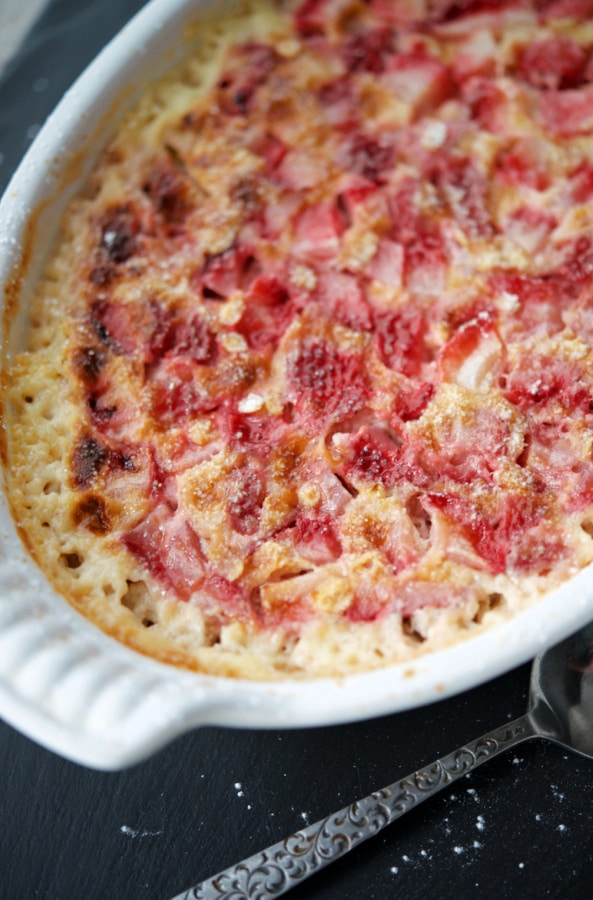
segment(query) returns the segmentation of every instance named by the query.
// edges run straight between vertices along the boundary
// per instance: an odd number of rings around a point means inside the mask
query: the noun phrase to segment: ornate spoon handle
[[[492,731],[424,768],[317,822],[176,896],[173,900],[262,900],[283,894],[384,828],[412,808],[498,754],[522,742],[539,735],[528,713],[513,722]]]

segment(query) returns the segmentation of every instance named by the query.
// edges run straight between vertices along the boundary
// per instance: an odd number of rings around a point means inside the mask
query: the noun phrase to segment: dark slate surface
[[[354,725],[283,732],[203,728],[181,738],[149,760],[119,774],[95,772],[60,759],[0,722],[0,900],[31,898],[103,900],[166,900],[180,890],[345,804],[400,777],[524,711],[530,667],[522,668],[461,696],[418,710]],[[495,760],[414,812],[293,893],[294,900],[377,900],[398,896],[409,900],[479,898],[569,898],[589,900],[593,895],[593,763],[544,742],[532,742]],[[4,186],[38,126],[82,68],[141,4],[138,0],[54,0],[0,81],[0,188]]]

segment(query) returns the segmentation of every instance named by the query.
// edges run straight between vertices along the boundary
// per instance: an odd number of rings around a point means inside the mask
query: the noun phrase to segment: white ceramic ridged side
[[[38,742],[79,763],[106,769],[118,768],[143,758],[186,729],[205,723],[250,727],[292,727],[335,723],[389,713],[439,699],[473,686],[529,659],[544,645],[561,639],[593,617],[593,574],[589,569],[532,609],[472,639],[415,662],[349,678],[259,684],[180,671],[134,653],[97,630],[53,591],[22,548],[5,501],[0,495],[0,715]],[[224,10],[212,0],[153,0],[100,56],[73,87],[40,132],[0,203],[0,296],[21,256],[24,230],[31,211],[45,204],[42,214],[34,219],[33,254],[22,289],[22,302],[43,261],[57,216],[78,184],[56,191],[70,158],[82,151],[87,153],[80,179],[84,178],[108,134],[94,131],[109,111],[113,124],[145,82],[160,75],[158,59],[173,63],[182,50],[184,30],[201,9],[215,5],[222,17]]]

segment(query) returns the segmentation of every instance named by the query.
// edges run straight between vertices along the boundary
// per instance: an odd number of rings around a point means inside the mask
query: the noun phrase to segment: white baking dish
[[[414,662],[340,679],[259,683],[203,676],[155,662],[124,647],[95,628],[53,591],[22,547],[3,496],[0,500],[0,716],[35,740],[78,763],[111,770],[138,761],[186,730],[202,724],[255,727],[288,727],[336,723],[395,712],[442,698],[484,682],[531,658],[542,646],[558,641],[593,617],[593,572],[589,569],[521,615],[472,639]],[[224,16],[223,5],[212,0],[153,0],[106,48],[71,89],[39,133],[8,188],[0,206],[0,290],[4,303],[18,302],[20,310],[26,310],[27,296],[51,243],[60,211],[83,180],[121,115],[147,83],[159,75],[182,55],[189,27],[199,20],[200,11],[215,8]],[[19,316],[12,327],[11,341],[18,341]],[[8,335],[0,334],[8,349]]]

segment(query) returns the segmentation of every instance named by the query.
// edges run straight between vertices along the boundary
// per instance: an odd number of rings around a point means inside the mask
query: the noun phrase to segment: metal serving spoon
[[[430,765],[352,804],[231,867],[177,896],[172,900],[244,900],[263,900],[283,894],[384,828],[411,809],[498,754],[532,738],[545,738],[593,759],[593,622],[580,631],[537,657],[532,668],[528,711],[524,715],[441,758]]]

